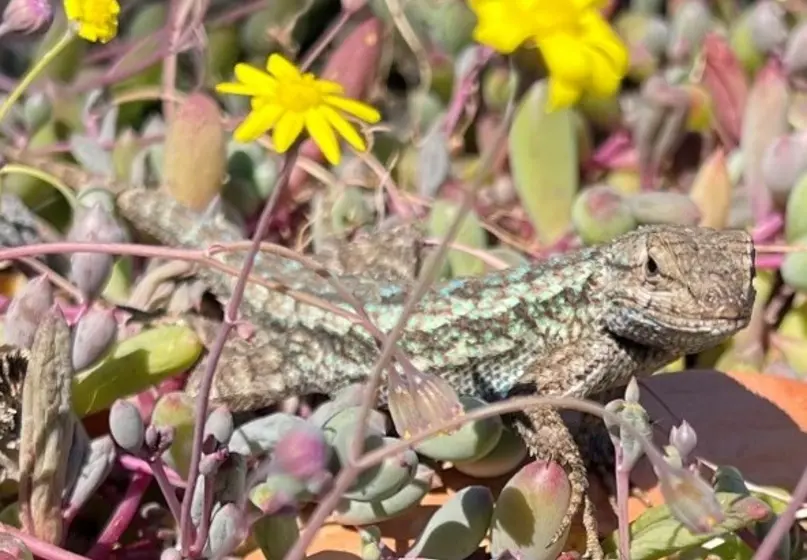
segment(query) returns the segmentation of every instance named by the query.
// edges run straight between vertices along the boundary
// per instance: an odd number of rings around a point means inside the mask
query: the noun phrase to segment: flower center
[[[304,74],[300,80],[281,81],[278,84],[278,102],[288,110],[296,112],[304,112],[322,104],[322,97],[317,87],[316,81],[313,75],[309,74]]]

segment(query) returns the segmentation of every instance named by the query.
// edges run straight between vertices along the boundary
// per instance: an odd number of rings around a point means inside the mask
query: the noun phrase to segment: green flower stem
[[[56,177],[48,173],[28,166],[16,164],[8,164],[0,168],[0,176],[15,173],[31,176],[48,183],[52,186],[66,198],[72,209],[76,208],[78,204],[76,196],[68,186]]]
[[[66,32],[54,46],[47,52],[42,57],[26,75],[3,103],[0,107],[0,123],[2,121],[10,109],[19,99],[27,88],[42,71],[46,67],[64,50],[77,35],[73,26],[69,24]]]

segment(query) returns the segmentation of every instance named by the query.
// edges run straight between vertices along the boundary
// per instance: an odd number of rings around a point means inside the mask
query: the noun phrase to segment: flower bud
[[[139,411],[135,405],[126,400],[118,399],[111,407],[109,415],[109,422],[110,432],[115,442],[123,449],[132,453],[136,453],[140,451],[144,441],[145,427]]]
[[[200,475],[209,478],[214,477],[219,471],[219,470],[228,458],[228,453],[226,449],[223,449],[214,453],[205,455],[201,458],[199,470]]]
[[[626,431],[621,428],[624,422],[648,440],[652,437],[652,430],[648,413],[638,402],[638,385],[633,380],[634,386],[626,389],[626,399],[617,399],[607,403],[606,410],[618,417],[619,422],[615,422],[612,418],[606,417],[605,423],[614,446],[622,449],[622,468],[630,471],[644,454],[644,447],[642,441],[634,436],[632,431]]]
[[[33,343],[35,333],[40,323],[54,303],[53,291],[49,280],[44,276],[39,276],[26,284],[12,299],[5,316],[5,341],[9,344],[22,348],[30,349]]]
[[[161,454],[169,448],[173,442],[175,430],[173,426],[156,426],[151,424],[145,429],[144,441],[150,453],[156,455]]]
[[[404,439],[451,419],[463,413],[464,409],[455,391],[441,378],[433,374],[410,371],[405,376],[392,372],[388,379],[388,405],[396,430]]]
[[[125,241],[126,237],[125,231],[109,212],[103,209],[100,205],[96,204],[89,208],[80,208],[67,237],[68,241],[79,242],[120,243]],[[104,287],[111,273],[114,262],[114,256],[103,253],[82,253],[78,252],[71,255],[71,267],[70,278],[87,298],[91,299],[97,296]]]
[[[0,21],[0,37],[7,34],[16,32],[21,33],[28,34],[32,33],[49,24],[52,19],[52,9],[49,0],[10,0],[3,13],[2,23]]]
[[[218,444],[225,445],[229,442],[234,430],[234,423],[232,415],[228,408],[220,406],[214,409],[209,415],[206,422],[204,431],[205,439],[212,436]]]
[[[83,315],[74,328],[73,338],[72,363],[74,371],[80,371],[88,367],[102,357],[111,347],[116,340],[117,332],[117,322],[114,315],[114,311],[110,309],[97,309],[93,308]]]
[[[716,496],[714,489],[705,482],[700,476],[686,468],[668,466],[664,469],[657,468],[661,492],[672,515],[694,533],[705,533],[710,531],[724,520],[724,514]]]
[[[274,450],[274,459],[283,472],[301,480],[305,480],[326,469],[329,458],[329,450],[323,432],[314,426],[304,424],[289,431],[279,440]]]
[[[683,420],[680,427],[672,426],[669,438],[671,444],[678,450],[682,460],[686,461],[687,456],[694,450],[697,444],[697,435],[692,426]]]

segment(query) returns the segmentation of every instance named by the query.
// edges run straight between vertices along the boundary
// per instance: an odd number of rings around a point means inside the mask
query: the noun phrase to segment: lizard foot
[[[586,531],[587,548],[585,557],[600,560],[604,557],[599,541],[596,519],[594,515],[594,507],[587,495],[588,480],[584,461],[571,433],[557,410],[550,407],[539,407],[526,412],[515,420],[514,427],[526,443],[531,456],[536,459],[558,462],[567,471],[571,487],[571,498],[563,520],[548,544],[550,546],[558,541],[567,532],[578,509],[583,505],[583,520]]]

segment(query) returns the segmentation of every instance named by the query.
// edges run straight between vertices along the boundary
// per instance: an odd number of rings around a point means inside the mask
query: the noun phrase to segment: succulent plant
[[[98,360],[110,350],[116,339],[118,331],[118,325],[113,313],[107,310],[91,309],[80,318],[73,331],[72,363],[74,371],[80,371],[88,367]]]
[[[499,477],[510,472],[520,465],[527,456],[527,448],[520,436],[512,429],[505,426],[497,444],[490,452],[475,460],[469,461],[454,461],[454,468],[467,475],[482,479]]]
[[[636,194],[628,197],[627,202],[634,220],[640,225],[659,224],[697,225],[701,219],[701,214],[699,208],[692,199],[685,195],[669,192],[653,192]]]
[[[540,559],[554,559],[565,546],[566,535],[551,546],[546,547],[557,529],[566,512],[571,495],[571,486],[564,470],[558,464],[539,461],[533,461],[522,468],[506,483],[496,501],[491,528],[491,540],[490,551],[493,558],[508,551],[518,556]]]
[[[424,368],[416,337],[405,327],[407,363],[396,356],[384,375],[387,410],[371,408],[362,440],[354,442],[363,405],[363,382],[324,396],[297,395],[259,410],[221,389],[275,388],[271,376],[318,359],[337,339],[318,335],[342,327],[368,343],[340,367],[359,378],[377,357],[376,342],[322,273],[322,290],[296,291],[285,274],[248,278],[246,294],[268,281],[300,306],[337,306],[345,321],[307,324],[317,343],[303,345],[292,333],[276,328],[257,360],[228,359],[247,328],[230,335],[205,415],[199,415],[204,362],[215,355],[215,339],[205,327],[231,311],[202,290],[232,291],[237,282],[209,284],[208,268],[235,261],[243,237],[253,236],[308,254],[331,271],[351,269],[355,263],[332,260],[340,243],[373,241],[375,229],[414,221],[420,229],[416,246],[401,236],[394,252],[379,254],[385,273],[369,270],[337,277],[367,308],[369,320],[388,334],[399,316],[378,310],[408,299],[461,210],[468,212],[435,275],[440,282],[534,262],[584,246],[592,246],[648,224],[684,224],[752,231],[756,247],[756,300],[750,326],[715,348],[665,365],[656,373],[671,375],[689,366],[807,378],[807,260],[801,247],[779,254],[765,245],[807,245],[805,132],[807,128],[807,26],[798,1],[631,0],[600,6],[572,2],[588,25],[552,21],[553,34],[523,37],[548,23],[538,16],[550,3],[537,3],[522,16],[539,18],[523,29],[494,29],[507,14],[497,3],[454,0],[279,0],[244,8],[219,0],[173,11],[166,2],[130,2],[115,19],[115,43],[93,47],[71,10],[55,10],[45,0],[12,0],[0,19],[0,33],[40,34],[31,41],[0,41],[0,65],[15,93],[0,98],[0,246],[15,256],[1,261],[6,308],[2,378],[20,365],[26,382],[48,372],[65,400],[56,421],[47,405],[19,413],[46,389],[19,391],[11,374],[0,414],[0,492],[3,523],[93,559],[132,549],[131,535],[161,536],[138,540],[136,555],[166,558],[244,556],[257,546],[268,560],[285,557],[301,534],[305,514],[335,487],[355,447],[376,457],[397,450],[363,469],[341,496],[330,521],[361,528],[355,553],[367,560],[398,558],[551,558],[578,545],[566,536],[547,548],[571,497],[569,478],[559,464],[529,459],[524,441],[498,417],[469,422],[409,446],[412,437],[485,405],[481,399],[460,395],[435,359]],[[686,421],[671,428],[668,443],[654,455],[623,429],[627,423],[649,439],[651,424],[632,381],[623,398],[609,403],[607,423],[622,474],[644,455],[655,469],[667,504],[651,508],[602,542],[607,557],[654,558],[750,558],[776,521],[789,514],[786,489],[757,491],[737,469],[721,465],[710,482],[695,471],[698,434]],[[118,219],[121,191],[159,188],[195,213],[189,235],[225,220],[235,226],[220,247],[159,249],[161,234]],[[435,464],[446,487],[454,469],[468,478],[420,530],[401,535],[412,544],[391,551],[376,524],[415,509],[436,482]],[[332,96],[334,112],[367,103],[383,117],[342,122],[327,111],[300,119],[297,108]],[[122,255],[79,251],[44,256],[63,235],[66,242],[135,243]],[[61,362],[42,363],[47,344],[29,356],[37,331],[58,319]],[[798,557],[804,533],[795,523],[775,549],[781,558]],[[186,489],[195,432],[202,435],[198,474]],[[192,276],[171,277],[175,257],[196,262]],[[0,552],[31,558],[16,539],[0,539]],[[302,75],[270,67],[270,52],[292,61]],[[30,452],[33,430],[48,436],[48,453]],[[276,344],[293,346],[294,362],[277,363]],[[174,519],[183,494],[191,499],[191,519]],[[221,378],[243,369],[256,375],[247,385]],[[273,95],[293,109],[282,118],[269,109]],[[510,477],[499,493],[478,485],[497,477]],[[234,128],[256,132],[254,141],[240,142]],[[155,499],[150,485],[149,467],[164,497]],[[457,339],[456,348],[472,354],[471,342]],[[397,248],[414,257],[401,267]],[[24,485],[34,475],[48,484]],[[255,263],[277,258],[263,251]],[[258,217],[271,206],[270,224]],[[490,551],[478,550],[489,533]],[[307,90],[313,78],[323,89]]]
[[[6,342],[19,347],[28,348],[32,346],[36,330],[54,302],[54,296],[50,282],[46,277],[40,276],[27,283],[13,298],[6,312],[4,320],[4,333]]]
[[[635,228],[637,223],[630,205],[621,194],[614,189],[606,185],[596,185],[585,189],[579,193],[575,200],[571,215],[575,230],[584,243],[591,245],[606,242]]]
[[[344,499],[339,501],[332,516],[333,520],[344,525],[366,525],[375,523],[398,516],[421,502],[430,489],[434,471],[422,464],[418,464],[414,478],[394,494],[386,498],[374,501],[363,501]]]
[[[407,557],[433,558],[440,560],[462,560],[472,555],[488,532],[493,514],[494,503],[491,491],[483,486],[469,486],[457,492],[433,514],[415,542],[406,554]]]
[[[145,431],[145,427],[139,411],[135,405],[128,401],[124,400],[117,400],[110,409],[109,422],[111,435],[117,445],[126,450],[132,453],[138,453],[142,448],[144,441]]]
[[[501,437],[503,432],[503,423],[500,417],[495,416],[468,422],[452,433],[439,435],[426,440],[415,447],[418,452],[432,459],[444,461],[472,461],[482,458],[493,450]],[[468,397],[459,397],[466,412],[487,405],[480,399]]]

